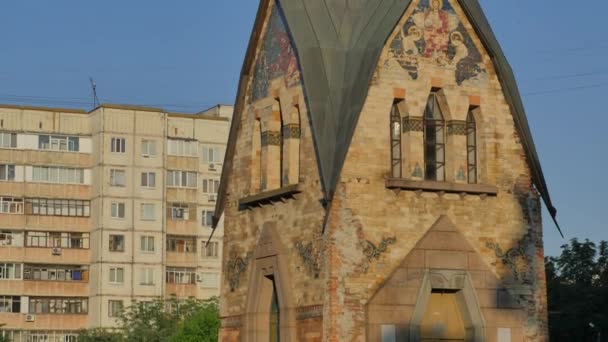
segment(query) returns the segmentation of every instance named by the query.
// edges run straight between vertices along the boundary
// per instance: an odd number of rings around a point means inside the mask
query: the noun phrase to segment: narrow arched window
[[[399,108],[399,101],[395,101],[392,107],[390,117],[390,128],[391,150],[391,163],[392,177],[397,178],[402,178],[402,166],[401,127],[401,116]]]
[[[445,181],[445,125],[444,118],[439,105],[436,92],[432,92],[428,99],[424,117],[424,138],[425,142],[424,146],[425,164],[425,179],[430,180],[441,181]]]
[[[477,143],[476,128],[476,124],[473,112],[475,108],[471,107],[469,110],[466,123],[467,143],[467,153],[468,175],[468,183],[473,184],[477,183]]]
[[[273,279],[273,290],[271,303],[270,307],[269,328],[269,342],[280,342],[280,310],[279,306],[277,290],[276,289],[276,285]]]

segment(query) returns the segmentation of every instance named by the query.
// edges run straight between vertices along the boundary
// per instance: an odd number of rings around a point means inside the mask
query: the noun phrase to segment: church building
[[[548,340],[546,288],[541,213],[542,200],[555,220],[556,211],[550,198],[514,75],[477,0],[261,0],[242,71],[214,220],[224,217],[223,273],[221,289],[221,341],[464,341],[511,342]]]

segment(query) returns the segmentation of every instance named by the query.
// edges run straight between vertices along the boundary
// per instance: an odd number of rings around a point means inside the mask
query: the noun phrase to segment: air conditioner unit
[[[62,252],[61,248],[60,248],[54,247],[56,248],[52,248],[52,255],[61,255],[62,253]]]
[[[216,196],[215,194],[212,194],[208,195],[208,201],[211,202],[215,202],[216,200]]]
[[[36,317],[34,314],[26,314],[25,319],[26,322],[34,322]]]

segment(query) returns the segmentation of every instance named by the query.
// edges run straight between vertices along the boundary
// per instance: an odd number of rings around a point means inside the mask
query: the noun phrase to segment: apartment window
[[[15,133],[10,133],[0,132],[0,148],[17,148],[17,134]]]
[[[142,156],[145,157],[152,157],[156,156],[157,152],[156,151],[156,141],[152,140],[148,140],[144,139],[143,141],[142,139]]]
[[[15,165],[5,164],[0,164],[0,181],[14,181],[15,179]]]
[[[167,236],[167,252],[190,253],[196,253],[196,237],[190,236]]]
[[[218,288],[220,284],[220,280],[219,275],[218,273],[202,273],[201,276],[201,287],[208,288]]]
[[[201,213],[202,222],[202,226],[207,227],[211,227],[213,224],[213,218],[214,212],[212,211],[207,210],[203,210]]]
[[[196,280],[196,270],[193,268],[187,268],[167,267],[166,274],[166,282],[174,284],[195,284]]]
[[[124,283],[124,268],[115,267],[111,267],[109,271],[109,282],[115,284],[120,284]]]
[[[202,180],[203,186],[203,193],[208,194],[217,194],[219,190],[219,185],[220,181],[216,179],[204,179]]]
[[[90,217],[90,201],[82,200],[54,199],[33,198],[29,199],[26,199],[26,213],[30,215],[53,216],[87,217]]]
[[[89,249],[89,233],[54,232],[46,232],[28,231],[26,234],[26,247],[56,248],[83,249]]]
[[[111,205],[111,217],[121,219],[125,218],[125,203],[121,202],[112,202]]]
[[[124,236],[125,235],[109,235],[109,251],[116,252],[124,252],[125,245]]]
[[[141,236],[140,239],[140,247],[141,251],[146,252],[154,252],[155,248],[154,237],[152,236]]]
[[[202,148],[202,159],[204,163],[218,163],[218,164],[222,163],[223,154],[223,150],[218,147],[204,146]]]
[[[23,199],[10,197],[0,197],[0,214],[23,214],[24,204]]]
[[[155,187],[155,178],[156,173],[154,172],[142,172],[141,175],[141,185],[142,187],[153,188]]]
[[[402,178],[402,167],[401,134],[402,136],[401,127],[401,115],[399,107],[400,101],[395,101],[392,107],[390,117],[390,128],[391,150],[391,168],[392,176],[398,178]]]
[[[84,184],[84,169],[56,167],[48,167],[34,166],[32,176],[33,181],[38,182],[56,183],[63,184]]]
[[[171,219],[174,220],[189,220],[189,207],[187,204],[177,203],[173,203],[170,205]]]
[[[123,310],[123,301],[121,300],[109,300],[108,303],[108,317],[119,317]]]
[[[124,187],[126,183],[126,174],[125,170],[114,169],[110,169],[110,182],[111,186],[113,186]]]
[[[34,314],[88,314],[88,298],[59,297],[29,297],[29,313]]]
[[[9,313],[20,313],[21,311],[21,304],[20,306],[21,300],[20,302],[21,298],[20,296],[0,296],[0,312]]]
[[[64,151],[77,152],[79,151],[79,137],[57,136],[43,135],[39,135],[39,149],[44,150]]]
[[[72,266],[50,265],[25,265],[24,267],[23,276],[24,280],[51,281],[66,281],[70,282],[75,281],[75,282],[88,281],[88,269],[84,266]]]
[[[187,156],[191,157],[192,156],[196,157],[198,153],[197,149],[198,145],[198,141],[185,140],[179,139],[168,139],[168,154],[175,156]]]
[[[197,188],[197,173],[188,171],[167,171],[167,186],[172,187],[180,187]]]
[[[202,245],[201,256],[204,258],[217,258],[218,256],[219,246],[219,242],[215,241],[216,242],[212,241],[207,245],[206,246],[206,241],[203,241]]]
[[[140,276],[140,284],[143,285],[154,285],[154,269],[152,268],[143,268],[141,273]]]
[[[438,100],[437,92],[433,92],[429,97],[425,111],[424,118],[424,137],[425,143],[424,147],[425,163],[425,179],[436,181],[445,181],[445,122]]]
[[[144,220],[151,221],[155,220],[155,205],[153,204],[149,204],[143,203],[145,204],[141,204],[141,219]]]
[[[21,269],[22,271],[22,266],[21,264],[11,263],[0,263],[0,280],[9,280],[20,279],[22,278]]]
[[[1,231],[0,229],[0,247],[6,247],[17,246],[17,247],[21,246],[22,242],[21,237],[21,233],[17,232],[9,231]]]
[[[473,111],[476,109],[474,107],[469,109],[469,111],[466,122],[467,132],[467,153],[468,175],[468,183],[473,184],[477,183],[477,145],[476,128],[476,124]]]
[[[111,138],[111,152],[114,153],[125,153],[126,151],[126,147],[125,138]]]

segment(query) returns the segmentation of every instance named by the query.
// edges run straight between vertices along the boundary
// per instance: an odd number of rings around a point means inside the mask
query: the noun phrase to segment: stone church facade
[[[225,216],[224,249],[221,300],[221,341],[547,341],[547,311],[541,219],[541,199],[555,216],[512,72],[476,0],[320,1],[318,5],[296,0],[262,0],[243,69],[215,217]]]

